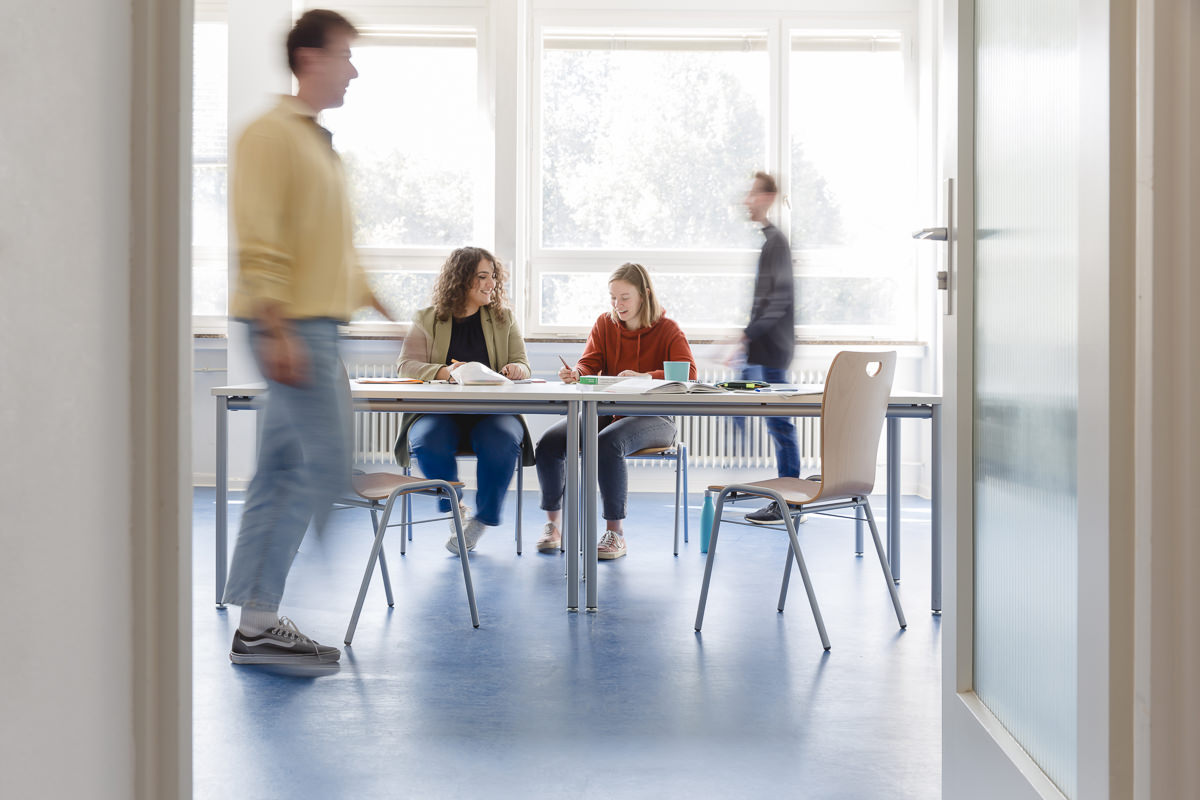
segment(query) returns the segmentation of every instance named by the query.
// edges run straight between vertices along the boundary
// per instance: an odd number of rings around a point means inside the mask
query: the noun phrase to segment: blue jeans
[[[765,424],[775,446],[778,477],[799,477],[799,446],[794,422],[791,416],[774,416],[765,418]],[[774,384],[788,384],[787,369],[768,367],[749,363],[743,368],[741,380],[759,380]]]
[[[333,501],[348,488],[352,464],[352,415],[348,381],[338,352],[337,321],[330,319],[293,320],[292,329],[307,347],[309,375],[307,384],[296,388],[268,380],[268,391],[263,409],[257,468],[246,495],[243,515],[224,596],[224,603],[265,611],[275,611],[280,604],[290,567],[311,520],[319,532],[328,518]],[[250,332],[252,351],[261,371],[263,365],[256,345],[262,330],[252,323]]]
[[[625,456],[646,448],[670,446],[675,439],[676,431],[673,421],[666,417],[624,417],[617,419],[605,415],[599,421],[597,464],[598,482],[605,520],[623,520],[626,516],[627,486],[627,468]],[[541,508],[550,511],[560,510],[565,484],[567,421],[563,419],[545,431],[535,447],[535,458],[542,495]]]
[[[518,417],[511,415],[477,415],[427,414],[416,420],[408,430],[409,444],[425,477],[453,481],[458,479],[457,452],[470,449],[477,457],[476,477],[477,489],[474,517],[487,527],[500,525],[504,497],[514,475],[520,456],[524,430]],[[449,501],[442,499],[438,503],[443,513],[450,510]]]

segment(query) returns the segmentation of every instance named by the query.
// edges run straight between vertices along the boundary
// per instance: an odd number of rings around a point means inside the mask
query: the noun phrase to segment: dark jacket
[[[794,332],[795,316],[793,272],[791,252],[787,239],[779,229],[769,223],[763,229],[765,240],[758,262],[750,320],[744,331],[748,340],[746,357],[747,363],[776,368],[789,369],[793,358],[795,338]]]

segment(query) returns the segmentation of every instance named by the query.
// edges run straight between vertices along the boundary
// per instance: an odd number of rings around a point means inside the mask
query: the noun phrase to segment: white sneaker
[[[547,522],[544,527],[543,535],[538,541],[536,547],[539,552],[547,552],[556,551],[561,549],[561,533],[555,523],[551,522]]]
[[[598,543],[598,559],[603,560],[611,560],[625,556],[627,552],[627,547],[623,535],[611,530],[606,530]]]
[[[464,526],[464,537],[468,551],[473,551],[476,547],[479,540],[485,532],[486,526],[475,518],[471,518]],[[448,538],[445,546],[447,550],[456,555],[459,555],[459,548],[457,535],[453,535]]]
[[[471,513],[471,508],[460,501],[459,504],[459,512],[464,528],[472,518]],[[453,518],[451,517],[448,521],[448,525],[452,538],[455,534],[455,527]]]

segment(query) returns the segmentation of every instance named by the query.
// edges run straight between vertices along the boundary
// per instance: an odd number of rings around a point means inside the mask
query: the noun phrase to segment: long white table
[[[355,411],[442,413],[514,413],[566,415],[569,419],[567,453],[582,452],[583,474],[578,459],[568,458],[564,512],[569,610],[578,610],[580,577],[586,585],[586,609],[598,608],[597,513],[597,452],[598,420],[601,415],[728,416],[820,416],[821,395],[788,396],[766,392],[651,395],[615,393],[597,388],[548,383],[493,386],[460,386],[449,384],[367,384],[351,381],[351,394]],[[941,397],[917,392],[897,392],[890,397],[887,415],[887,545],[894,578],[899,581],[901,567],[900,526],[900,420],[912,417],[932,420],[931,541],[931,609],[938,614],[941,609],[941,512],[940,503]],[[228,565],[228,411],[256,409],[267,389],[261,384],[216,387],[211,391],[216,400],[216,603],[221,606]],[[860,523],[856,550],[862,552],[862,532]]]

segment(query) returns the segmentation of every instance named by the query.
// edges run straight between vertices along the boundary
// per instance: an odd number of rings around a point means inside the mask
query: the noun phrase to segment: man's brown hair
[[[343,16],[335,11],[320,9],[314,9],[306,12],[298,19],[287,37],[287,51],[289,67],[295,75],[297,68],[297,50],[301,48],[324,48],[327,42],[329,33],[337,31],[344,32],[353,37],[358,35],[357,29]]]
[[[754,173],[754,178],[760,185],[760,191],[771,194],[777,194],[778,190],[776,181],[774,177],[768,173],[761,171]]]

